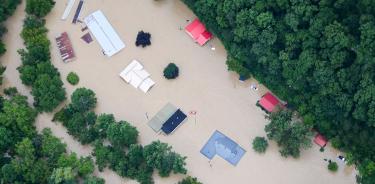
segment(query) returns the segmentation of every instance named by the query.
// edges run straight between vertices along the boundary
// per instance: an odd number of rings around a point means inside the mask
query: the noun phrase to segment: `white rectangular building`
[[[117,53],[125,47],[125,45],[120,38],[108,21],[104,14],[99,10],[91,14],[84,19],[85,24],[86,24],[91,32],[99,43],[103,50],[104,54],[108,56],[108,57],[112,56]]]
[[[148,78],[151,76],[150,75],[137,60],[133,60],[123,71],[119,74],[121,78],[123,78],[127,83],[131,84],[134,88],[137,88],[141,89],[144,93],[147,93],[155,84],[155,83],[152,79]]]

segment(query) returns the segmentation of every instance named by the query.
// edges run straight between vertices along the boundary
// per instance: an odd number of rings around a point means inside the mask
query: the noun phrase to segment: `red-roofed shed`
[[[315,137],[314,140],[315,143],[321,147],[325,147],[328,141],[327,140],[324,136],[318,133]]]
[[[195,20],[185,27],[185,31],[200,45],[202,46],[208,41],[212,38],[212,34],[206,30],[205,26],[197,19],[195,19]]]
[[[259,102],[259,103],[265,110],[269,112],[273,112],[274,111],[276,106],[280,104],[281,105],[279,100],[269,92],[267,92],[261,99]]]

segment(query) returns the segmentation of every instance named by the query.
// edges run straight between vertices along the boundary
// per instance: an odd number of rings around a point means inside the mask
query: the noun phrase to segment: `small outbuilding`
[[[268,92],[260,99],[259,104],[260,106],[268,112],[273,112],[276,108],[278,106],[283,106],[279,100],[273,95],[269,92]]]
[[[195,19],[195,20],[185,27],[185,31],[201,46],[202,46],[210,40],[213,36],[206,28],[198,19]]]
[[[321,147],[325,147],[328,141],[327,140],[324,136],[318,133],[315,137],[314,139],[314,143],[315,143]]]
[[[156,132],[160,132],[160,130],[165,133],[164,134],[168,135],[172,133],[178,127],[182,124],[187,117],[187,115],[179,109],[177,108],[173,105],[169,103],[168,103],[148,122],[148,125]]]

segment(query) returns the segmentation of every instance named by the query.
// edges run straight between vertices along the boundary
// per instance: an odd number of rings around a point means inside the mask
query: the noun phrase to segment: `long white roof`
[[[95,12],[86,17],[84,20],[89,29],[101,46],[104,52],[108,57],[112,56],[121,50],[125,47],[125,45],[120,38],[108,21],[104,14],[99,10]]]

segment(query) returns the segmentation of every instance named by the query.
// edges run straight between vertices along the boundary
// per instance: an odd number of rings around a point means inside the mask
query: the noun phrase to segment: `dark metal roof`
[[[165,134],[169,134],[173,132],[184,120],[187,116],[179,109],[163,124],[163,125],[161,129]]]

